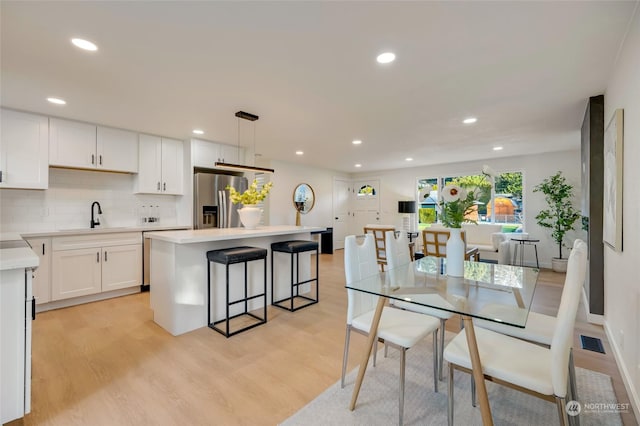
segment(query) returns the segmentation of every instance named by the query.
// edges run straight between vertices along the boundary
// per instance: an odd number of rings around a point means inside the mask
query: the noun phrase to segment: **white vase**
[[[239,216],[244,228],[249,229],[255,229],[260,222],[261,215],[262,213],[262,209],[253,205],[244,205],[243,208],[238,210]]]
[[[464,277],[464,266],[465,244],[461,236],[461,228],[449,228],[450,234],[446,244],[446,260],[447,258],[446,267],[447,275],[455,277]]]

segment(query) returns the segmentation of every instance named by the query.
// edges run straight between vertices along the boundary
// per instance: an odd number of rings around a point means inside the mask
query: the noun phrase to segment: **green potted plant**
[[[538,185],[534,188],[534,192],[542,192],[545,196],[548,208],[540,211],[536,217],[538,225],[551,230],[551,235],[553,239],[558,245],[558,258],[552,258],[552,269],[557,272],[566,272],[567,259],[563,257],[563,247],[570,247],[564,244],[566,233],[574,229],[575,222],[581,218],[581,214],[574,208],[572,203],[573,195],[573,186],[567,183],[565,178],[559,170],[555,175],[545,179]]]

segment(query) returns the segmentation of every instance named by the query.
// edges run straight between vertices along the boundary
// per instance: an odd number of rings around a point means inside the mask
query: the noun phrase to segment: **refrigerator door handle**
[[[223,190],[218,190],[218,209],[220,220],[220,228],[224,228],[228,227],[227,219],[226,196],[226,192]]]

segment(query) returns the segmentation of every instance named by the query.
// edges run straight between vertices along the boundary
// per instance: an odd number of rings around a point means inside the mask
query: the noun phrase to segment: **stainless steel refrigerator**
[[[232,204],[229,198],[229,192],[226,188],[228,185],[234,188],[239,192],[244,192],[248,187],[248,180],[244,177],[227,175],[203,173],[196,173],[194,176],[194,226],[196,229],[215,228],[241,227],[241,223],[237,211],[241,204],[236,205]]]

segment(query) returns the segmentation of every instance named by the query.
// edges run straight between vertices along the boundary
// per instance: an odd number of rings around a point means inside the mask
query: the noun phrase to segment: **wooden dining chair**
[[[449,230],[445,229],[432,230],[430,229],[424,229],[422,232],[423,250],[424,256],[446,257],[446,244],[450,234]],[[465,243],[465,260],[470,260],[473,258],[478,262],[478,249],[475,247],[467,247],[466,242],[466,232],[462,229],[461,234],[462,239]]]
[[[395,232],[395,228],[392,226],[376,225],[366,225],[364,228],[364,233],[365,235],[369,234],[373,235],[374,239],[375,247],[375,251],[377,262],[380,266],[381,270],[384,271],[387,264],[387,259],[385,243],[385,234],[387,231],[391,231]]]
[[[377,330],[377,338],[400,350],[399,405],[399,425],[403,424],[406,350],[412,347],[429,334],[433,334],[433,359],[434,389],[437,393],[437,356],[438,350],[437,331],[440,324],[437,319],[413,312],[384,306]],[[355,331],[361,334],[368,335],[370,331],[379,295],[378,296],[347,288],[348,302],[346,331],[341,380],[341,386],[344,387],[351,331]],[[347,284],[379,273],[375,252],[374,237],[370,234],[366,234],[363,244],[359,244],[354,235],[345,237],[344,254],[345,276]]]
[[[567,425],[569,421],[566,409],[566,399],[568,388],[569,365],[575,321],[579,302],[579,297],[562,297],[551,342],[548,348],[513,337],[479,327],[474,330],[485,379],[549,401],[556,403],[561,425]],[[448,415],[449,425],[453,425],[454,403],[453,395],[454,369],[470,373],[472,368],[466,334],[462,331],[445,347],[444,356],[449,363]],[[586,277],[587,253],[587,245],[582,242],[576,245],[570,254],[565,282],[569,295],[580,291]]]
[[[445,330],[445,321],[453,316],[451,312],[420,305],[413,303],[390,299],[390,305],[394,307],[411,311],[437,318],[440,322],[439,332],[438,375],[439,380],[443,380],[443,357]],[[409,264],[411,261],[406,233],[401,233],[397,236],[392,231],[387,231],[385,235],[386,242],[388,266],[390,270],[397,267]],[[430,294],[422,294],[418,296],[406,295],[415,299],[420,299],[428,304],[430,298],[432,299],[441,296]],[[433,300],[433,304],[442,305],[444,301],[441,300],[437,301]],[[453,306],[449,306],[453,310]]]

